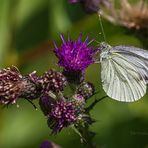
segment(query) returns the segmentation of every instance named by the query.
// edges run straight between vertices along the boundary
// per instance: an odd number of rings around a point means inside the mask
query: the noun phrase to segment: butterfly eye
[[[106,43],[105,42],[101,42],[100,45],[101,48],[105,48],[106,47]]]

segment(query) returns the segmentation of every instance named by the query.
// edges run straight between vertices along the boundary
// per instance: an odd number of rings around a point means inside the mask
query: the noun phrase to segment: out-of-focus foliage
[[[0,68],[9,66],[10,65],[18,65],[22,73],[26,74],[35,70],[40,74],[51,68],[59,69],[56,65],[56,59],[51,50],[52,50],[53,46],[50,40],[54,39],[60,44],[59,33],[63,31],[66,35],[68,31],[74,39],[79,33],[81,30],[85,35],[89,33],[91,37],[96,37],[98,42],[103,41],[103,37],[99,24],[98,15],[88,15],[83,12],[81,6],[68,4],[66,0],[0,0]],[[114,148],[136,147],[134,148],[148,147],[147,138],[148,140],[148,93],[142,99],[134,103],[123,103],[112,100],[108,98],[97,104],[92,112],[92,116],[98,121],[90,128],[98,134],[95,137],[94,141],[98,147],[108,147]],[[62,131],[58,136],[50,136],[50,130],[47,126],[45,118],[39,109],[36,111],[26,100],[19,102],[20,107],[13,106],[8,108],[1,108],[0,113],[0,148],[15,148],[38,147],[43,140],[48,139],[60,145],[65,148],[74,147],[82,148],[82,146],[78,135],[69,128]],[[103,24],[107,40],[112,45],[122,44],[131,45],[143,48],[141,42],[133,35],[127,35],[123,27],[113,26],[113,25],[103,20]],[[100,78],[100,65],[92,65],[87,70],[86,79],[94,84],[99,92],[89,103],[95,99],[105,95],[101,87]],[[37,100],[33,102],[37,104]]]

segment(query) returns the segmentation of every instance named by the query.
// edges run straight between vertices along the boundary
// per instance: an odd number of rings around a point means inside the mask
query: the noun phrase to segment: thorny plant
[[[96,93],[94,86],[91,82],[85,82],[85,69],[91,64],[95,63],[95,55],[100,49],[94,49],[91,45],[92,41],[93,43],[95,39],[89,40],[88,35],[84,41],[82,41],[82,34],[81,32],[77,40],[71,40],[69,34],[67,40],[65,40],[63,34],[60,35],[62,42],[60,46],[57,46],[55,42],[54,43],[55,47],[53,51],[58,58],[59,59],[58,64],[61,67],[63,67],[63,73],[51,69],[44,73],[39,77],[35,71],[25,76],[20,73],[18,69],[14,66],[0,70],[0,103],[7,106],[15,104],[22,98],[26,99],[33,104],[31,100],[39,98],[39,104],[42,111],[45,116],[46,116],[48,125],[52,130],[52,134],[57,134],[64,128],[70,126],[77,133],[80,135],[82,141],[89,147],[93,147],[92,139],[95,134],[89,130],[89,126],[96,121],[90,117],[90,112],[99,100],[95,100],[90,106],[86,108],[85,105],[90,98]],[[71,90],[69,94],[65,95],[65,90],[68,86]],[[45,142],[44,144],[46,145],[49,142]]]
[[[65,40],[63,34],[60,35],[62,42],[60,46],[57,46],[55,42],[53,51],[59,60],[58,65],[63,68],[63,72],[58,72],[52,69],[48,70],[40,76],[37,75],[36,71],[33,72],[24,76],[20,73],[18,69],[14,66],[0,70],[0,103],[5,106],[16,104],[22,97],[30,102],[35,106],[32,102],[33,99],[39,99],[39,104],[41,109],[43,113],[46,117],[48,125],[52,130],[52,134],[58,134],[63,128],[70,127],[78,134],[83,142],[87,147],[91,148],[95,147],[92,139],[95,135],[95,133],[89,130],[90,125],[96,121],[91,117],[90,112],[98,102],[107,97],[108,96],[103,96],[102,98],[94,100],[90,106],[86,107],[87,100],[91,98],[97,94],[94,85],[90,82],[85,82],[85,71],[87,67],[95,62],[95,57],[98,53],[100,49],[99,48],[95,49],[90,44],[95,41],[95,39],[89,40],[88,35],[84,41],[82,41],[82,34],[81,32],[77,40],[72,40],[68,34],[68,40]],[[135,4],[131,4],[126,0],[120,0],[117,8],[114,0],[94,0],[90,1],[76,0],[69,0],[70,3],[76,3],[80,2],[88,12],[99,12],[100,16],[100,5],[102,9],[102,15],[113,24],[120,25],[138,31],[144,30],[144,29],[148,30],[148,8],[147,4],[144,0],[140,1]],[[49,147],[56,148],[61,148],[53,142],[45,141],[41,144],[41,148]],[[71,90],[69,94],[65,93],[67,89],[67,87]]]

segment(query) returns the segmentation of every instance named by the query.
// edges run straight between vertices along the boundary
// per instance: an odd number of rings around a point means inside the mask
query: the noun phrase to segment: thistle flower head
[[[95,51],[94,51],[92,47],[89,46],[91,42],[95,41],[94,40],[88,41],[88,36],[85,41],[82,41],[82,35],[81,33],[78,39],[79,40],[72,41],[69,36],[67,41],[65,40],[63,35],[61,35],[61,38],[63,42],[60,47],[57,47],[56,43],[54,51],[59,60],[58,64],[63,67],[67,71],[82,71],[86,69],[90,64],[94,63],[94,59],[93,56]]]
[[[22,76],[16,67],[12,66],[11,68],[8,68],[0,70],[0,103],[3,104],[12,104],[16,103],[16,100],[20,97],[26,98],[29,99],[38,97],[39,94],[38,93],[39,91],[38,86],[35,79],[35,73],[31,73],[31,74],[26,76]]]
[[[75,94],[74,96],[73,94],[73,98],[76,102],[83,103],[85,102],[85,100],[83,96],[79,94]]]
[[[55,70],[48,70],[47,73],[46,71],[42,77],[41,75],[40,82],[42,86],[42,90],[44,93],[47,92],[51,91],[56,92],[63,91],[64,87],[67,85],[67,81],[65,77],[62,73],[54,71]]]
[[[58,100],[53,104],[52,103],[52,107],[51,110],[48,115],[48,126],[52,129],[55,134],[61,131],[62,128],[69,126],[69,125],[74,123],[76,120],[77,115],[77,111],[75,107],[72,102],[63,100],[63,98]]]
[[[55,102],[54,98],[49,95],[50,94],[45,93],[40,97],[39,102],[39,104],[41,109],[45,116],[47,116],[50,111],[51,111],[52,105],[50,105],[55,103]]]
[[[38,98],[41,94],[41,89],[42,91],[41,85],[39,81],[39,77],[36,75],[36,71],[33,72],[25,76],[24,75],[21,81],[21,82],[24,86],[24,89],[23,89],[21,94],[20,97],[28,99],[32,99],[30,100]]]
[[[82,82],[76,90],[76,94],[77,94],[83,97],[85,100],[92,96],[94,93],[94,89],[95,91],[94,86],[92,83],[88,82],[83,82],[83,84]]]
[[[69,0],[69,3],[73,3],[71,4],[76,3],[81,3],[87,12],[91,13],[96,12],[99,10],[100,5],[105,3],[109,1],[107,0]]]
[[[16,67],[13,66],[13,67],[5,69],[0,70],[0,103],[5,104],[15,103],[17,98],[20,96],[22,89],[22,84],[20,83],[22,78],[22,76],[19,72]]]
[[[131,3],[133,2],[129,2],[129,0],[119,0],[118,4],[120,5],[117,8],[116,2],[115,0],[111,0],[111,5],[109,5],[104,7],[104,11],[102,11],[102,15],[108,20],[112,23],[115,24],[120,25],[125,27],[130,28],[137,30],[142,29],[142,30],[148,28],[148,5],[146,1],[144,0],[137,0],[137,2]]]
[[[82,1],[80,0],[68,0],[69,3],[76,3]]]
[[[84,97],[82,95],[78,94],[74,94],[72,97],[73,100],[73,104],[77,107],[77,111],[81,113],[81,114],[86,111],[85,110],[84,108],[85,108],[86,101]]]
[[[40,146],[40,148],[60,148],[60,146],[50,141],[46,140],[47,141],[43,141]]]

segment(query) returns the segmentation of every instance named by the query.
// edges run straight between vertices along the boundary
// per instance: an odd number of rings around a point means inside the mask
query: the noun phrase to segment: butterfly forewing
[[[137,100],[144,96],[146,92],[146,86],[148,75],[148,66],[147,68],[148,60],[148,55],[147,51],[137,48],[135,48],[135,52],[133,51],[134,47],[119,46],[115,46],[108,50],[108,54],[109,56],[104,57],[104,53],[102,52],[107,52],[104,50],[102,51],[100,57],[101,55],[101,65],[102,69],[101,73],[101,77],[104,91],[106,92],[108,96],[116,100],[121,101],[128,102],[132,102]]]
[[[124,59],[133,64],[137,69],[140,74],[141,72],[141,76],[142,74],[144,78],[147,82],[148,84],[148,51],[146,50],[140,49],[140,48],[124,46],[116,46],[112,48],[111,51],[113,53],[119,53],[119,54],[123,56],[121,57],[125,57]]]
[[[120,46],[116,46],[111,48],[111,51],[115,52],[115,51],[119,53],[123,53],[132,54],[136,56],[142,57],[146,59],[148,59],[148,51],[147,50],[143,50],[143,49],[131,46],[127,46],[121,45]]]

